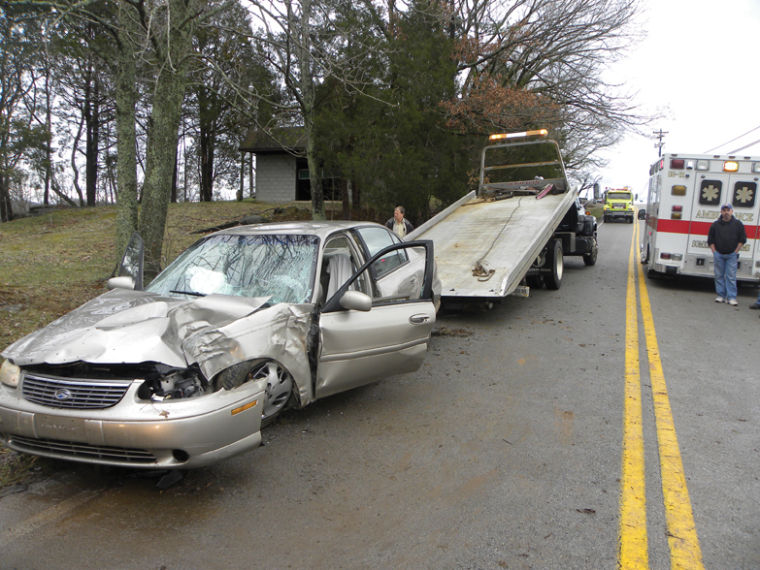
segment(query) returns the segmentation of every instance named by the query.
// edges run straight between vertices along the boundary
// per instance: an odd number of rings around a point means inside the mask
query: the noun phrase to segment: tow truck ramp
[[[567,191],[562,194],[549,194],[539,199],[530,194],[493,201],[477,196],[474,190],[409,234],[408,239],[431,239],[434,243],[438,276],[442,285],[441,296],[446,297],[500,298],[514,293],[521,281],[552,235],[574,200],[574,193]]]

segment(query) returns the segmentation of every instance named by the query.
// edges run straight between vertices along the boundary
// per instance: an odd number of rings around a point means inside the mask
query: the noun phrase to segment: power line
[[[760,143],[760,139],[758,139],[753,142],[743,146],[737,149],[731,151],[730,150],[728,154],[732,154],[738,152],[754,145]]]
[[[719,148],[737,140],[751,133],[760,129],[760,124],[752,129],[730,140],[725,142],[705,151],[704,151],[703,155],[711,152],[718,148]],[[751,143],[751,144],[736,150],[730,152],[736,152],[743,149],[748,147],[747,146],[751,146],[756,143]]]

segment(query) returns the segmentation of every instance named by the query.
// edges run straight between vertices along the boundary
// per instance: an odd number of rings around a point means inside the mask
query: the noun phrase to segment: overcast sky
[[[703,154],[729,153],[753,141],[760,141],[760,68],[757,63],[760,52],[760,0],[640,0],[642,8],[639,18],[640,26],[646,37],[631,48],[628,57],[611,69],[614,81],[625,81],[628,90],[637,91],[635,99],[644,114],[662,114],[644,132],[665,131],[663,152]],[[642,198],[646,193],[649,165],[657,160],[656,139],[630,135],[606,154],[610,163],[602,172],[601,188],[631,186]],[[737,155],[760,155],[760,142],[754,146],[738,151]],[[728,142],[753,129],[757,129],[736,141]]]

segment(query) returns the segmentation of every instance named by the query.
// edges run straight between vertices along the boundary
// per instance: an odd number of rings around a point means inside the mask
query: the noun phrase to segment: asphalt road
[[[472,309],[440,314],[428,359],[422,370],[323,400],[302,411],[287,413],[264,433],[264,447],[209,468],[190,472],[165,491],[156,489],[156,477],[118,470],[103,470],[60,463],[54,476],[0,500],[0,568],[616,568],[620,552],[632,551],[652,568],[670,568],[672,555],[692,557],[688,567],[760,568],[760,441],[760,389],[758,345],[760,318],[748,308],[758,290],[741,288],[738,309],[714,303],[709,281],[646,281],[654,331],[646,329],[646,311],[638,311],[636,335],[627,339],[626,296],[633,225],[607,223],[601,226],[598,265],[586,268],[580,259],[567,258],[564,282],[559,291],[535,290],[531,298],[509,298],[488,312]],[[621,528],[622,513],[631,513],[620,488],[625,461],[642,484],[632,498],[633,521],[639,508],[639,534]],[[640,425],[641,456],[632,456],[622,441]],[[667,439],[661,430],[664,397],[674,428]],[[640,423],[625,404],[638,389]],[[694,543],[677,534],[693,531]],[[641,366],[630,366],[634,353]]]

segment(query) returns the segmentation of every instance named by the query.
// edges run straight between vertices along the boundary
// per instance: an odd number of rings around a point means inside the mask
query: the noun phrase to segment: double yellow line
[[[619,536],[620,546],[618,561],[620,568],[649,568],[646,510],[646,497],[644,447],[639,347],[638,308],[636,300],[636,280],[639,286],[639,304],[641,308],[654,411],[671,566],[674,569],[703,569],[702,557],[695,525],[659,352],[649,298],[642,268],[636,261],[638,246],[638,222],[633,233],[629,257],[626,302],[625,390]]]

